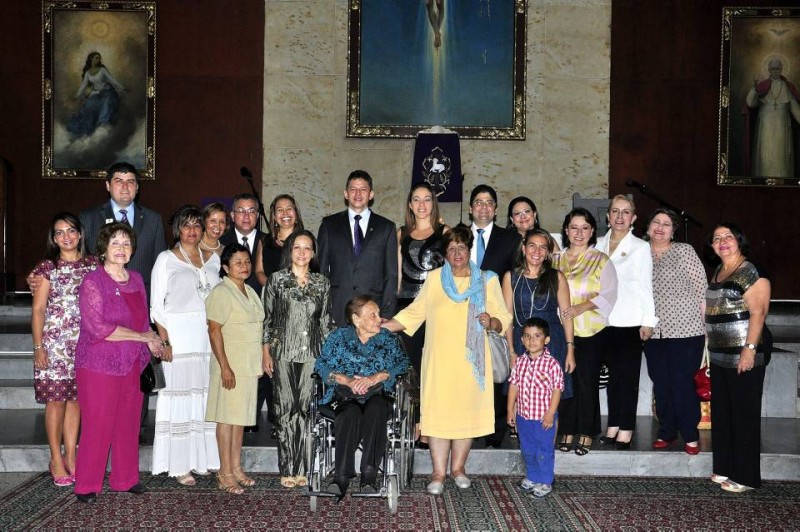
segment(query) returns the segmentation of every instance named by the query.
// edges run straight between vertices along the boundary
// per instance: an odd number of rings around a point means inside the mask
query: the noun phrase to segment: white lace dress
[[[214,253],[201,269],[180,260],[169,250],[159,254],[153,269],[151,283],[151,319],[167,330],[172,347],[173,361],[163,365],[167,386],[158,392],[155,432],[152,457],[152,474],[168,472],[169,476],[182,476],[193,470],[201,473],[219,469],[219,457],[216,439],[216,424],[204,421],[208,396],[209,362],[212,355],[207,328],[204,300],[208,293],[219,281],[220,258]]]

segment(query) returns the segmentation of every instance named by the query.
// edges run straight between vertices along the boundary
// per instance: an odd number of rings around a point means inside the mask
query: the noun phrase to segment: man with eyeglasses
[[[258,220],[259,216],[258,207],[258,198],[249,192],[236,195],[233,199],[231,218],[234,226],[220,238],[220,243],[227,246],[233,243],[239,243],[249,250],[251,257],[251,274],[245,282],[250,286],[260,295],[262,291],[262,287],[255,274],[255,262],[254,258],[258,242],[265,238],[265,233],[258,229]]]
[[[251,266],[250,275],[245,282],[255,290],[259,296],[262,292],[262,287],[255,274],[255,253],[258,248],[258,242],[265,240],[265,233],[258,229],[258,211],[259,201],[255,195],[248,193],[242,193],[234,196],[231,217],[234,226],[220,238],[220,243],[226,246],[235,243],[239,243],[248,249],[251,257]],[[244,431],[250,433],[259,431],[260,413],[265,402],[268,408],[268,420],[273,425],[272,434],[273,439],[277,439],[273,403],[273,387],[272,380],[265,372],[258,380],[256,408],[256,425],[245,427]]]
[[[501,227],[495,224],[497,204],[497,193],[490,185],[479,184],[472,190],[470,198],[470,210],[471,228],[474,239],[470,258],[481,270],[493,271],[501,280],[505,273],[513,268],[516,255],[520,252],[521,238],[518,233]],[[501,446],[507,430],[506,415],[507,406],[502,384],[494,384],[495,433],[486,437],[486,445],[497,448]]]

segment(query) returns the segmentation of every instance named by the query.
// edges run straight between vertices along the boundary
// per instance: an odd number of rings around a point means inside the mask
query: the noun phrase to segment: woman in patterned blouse
[[[274,408],[278,429],[278,457],[281,485],[287,488],[307,485],[304,468],[305,442],[304,432],[313,392],[311,375],[323,341],[331,327],[329,290],[330,286],[328,279],[319,273],[316,257],[316,241],[312,233],[302,229],[289,236],[284,245],[280,269],[270,276],[262,296],[265,314],[263,342],[266,357],[272,359],[273,369],[274,403],[270,408]]]
[[[738,493],[760,487],[760,450],[761,406],[766,366],[769,362],[772,348],[772,337],[765,323],[769,307],[771,288],[769,280],[747,259],[749,244],[744,234],[735,224],[726,222],[713,227],[708,244],[721,262],[714,273],[708,286],[705,315],[711,373],[712,398],[713,482],[720,483],[723,490]]]
[[[334,400],[336,444],[334,482],[329,485],[328,491],[339,496],[339,501],[345,495],[351,478],[355,477],[355,450],[362,440],[361,493],[376,493],[377,467],[383,457],[387,439],[386,426],[390,413],[390,404],[382,392],[391,391],[398,375],[404,373],[410,364],[397,336],[382,328],[379,307],[369,296],[357,296],[346,304],[345,313],[349,326],[336,329],[327,338],[314,368],[324,381],[330,385],[320,403],[324,404]]]
[[[38,403],[45,403],[45,425],[51,456],[49,468],[55,484],[59,486],[68,486],[74,483],[76,449],[80,420],[74,364],[75,350],[79,334],[80,318],[78,303],[78,289],[86,273],[95,270],[100,263],[95,256],[85,256],[83,228],[78,218],[69,213],[63,212],[53,217],[48,234],[46,258],[33,270],[33,275],[41,276],[41,285],[34,291],[31,324],[33,341],[35,398]],[[64,446],[64,455],[62,455],[62,441]]]
[[[684,451],[692,455],[699,453],[697,426],[701,416],[700,405],[693,378],[701,362],[705,340],[705,327],[703,321],[707,284],[705,270],[692,245],[672,241],[681,220],[671,209],[659,208],[653,212],[647,225],[647,232],[653,263],[653,295],[658,322],[649,341],[644,344],[648,373],[652,381],[657,413],[660,423],[657,438],[652,444],[655,449],[665,448],[680,435],[685,443]]]

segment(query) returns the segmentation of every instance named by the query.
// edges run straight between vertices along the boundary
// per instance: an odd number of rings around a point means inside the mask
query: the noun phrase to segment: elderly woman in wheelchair
[[[346,303],[345,314],[350,325],[336,330],[329,335],[314,368],[327,387],[319,404],[330,404],[335,414],[334,426],[336,451],[333,481],[326,490],[342,499],[346,493],[350,480],[355,477],[355,453],[360,442],[362,453],[360,468],[360,491],[366,495],[378,492],[377,482],[378,468],[382,462],[387,445],[387,424],[393,409],[391,400],[385,395],[393,390],[398,375],[403,374],[409,366],[409,361],[397,337],[382,327],[378,305],[367,296],[359,296]]]

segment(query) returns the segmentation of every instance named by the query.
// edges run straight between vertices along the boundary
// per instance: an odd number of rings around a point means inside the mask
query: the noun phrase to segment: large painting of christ
[[[526,0],[350,0],[349,35],[347,136],[352,137],[414,137],[418,131],[434,126],[442,126],[456,131],[464,138],[525,139],[525,42]]]
[[[117,161],[128,161],[140,170],[142,179],[155,179],[155,2],[58,2],[45,0],[42,5],[43,98],[42,102],[43,128],[42,172],[45,178],[103,178],[107,167]]]

